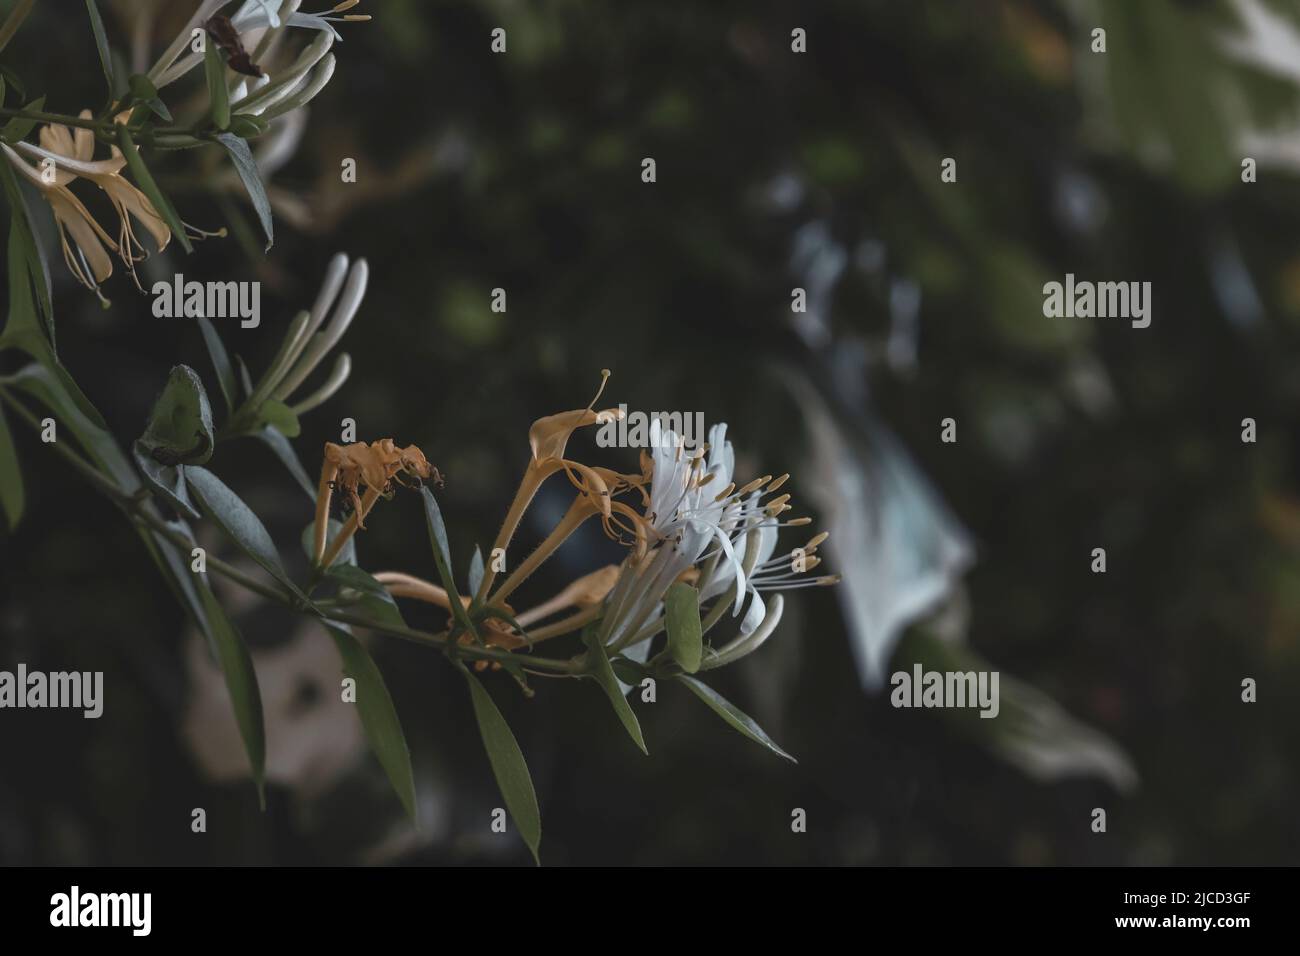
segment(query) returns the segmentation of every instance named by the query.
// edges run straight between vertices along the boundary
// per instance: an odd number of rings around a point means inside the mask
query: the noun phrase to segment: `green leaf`
[[[267,122],[261,118],[245,114],[241,114],[232,117],[230,122],[229,129],[232,134],[244,140],[249,140],[260,136],[267,131]]]
[[[24,485],[15,447],[3,413],[3,407],[0,405],[0,504],[7,518],[11,531],[17,526],[24,509]]]
[[[273,244],[274,239],[271,207],[254,160],[247,144],[243,139],[230,133],[222,133],[215,138],[225,147],[248,194],[267,239],[265,251],[269,251]]]
[[[12,145],[24,139],[36,125],[38,121],[34,119],[16,116],[10,119],[0,130],[0,139]],[[31,112],[38,112],[44,109],[45,96],[43,95],[25,104],[23,110]]]
[[[218,379],[218,383],[227,408],[227,412],[233,412],[235,406],[236,384],[235,374],[225,347],[210,320],[204,316],[198,316],[198,323]]]
[[[212,414],[205,390],[198,375],[189,366],[179,365],[172,369],[163,392],[155,403],[146,430],[139,440],[146,453],[163,465],[190,464],[203,464],[211,458],[214,442]]]
[[[442,584],[448,595],[453,614],[459,626],[473,635],[478,634],[463,604],[453,576],[445,526],[437,502],[427,486],[421,488],[428,531],[434,554],[434,559]]]
[[[18,75],[12,69],[0,64],[0,75],[18,95],[20,100],[26,98],[26,86]]]
[[[301,433],[301,428],[297,415],[284,403],[276,399],[268,398],[260,405],[259,416],[262,422],[275,428],[288,438],[298,437]]]
[[[195,625],[205,634],[215,658],[217,649],[208,634],[203,607],[195,585],[197,576],[191,569],[192,555],[183,552],[168,538],[158,531],[137,525],[137,530],[177,601],[188,613]],[[167,526],[181,533],[190,541],[194,540],[193,530],[182,518],[166,522]],[[157,510],[149,503],[145,503],[142,507],[155,515]]]
[[[247,366],[241,356],[236,353],[236,360],[238,365],[240,380],[243,390],[245,399],[253,394],[254,389],[251,375]]]
[[[69,392],[68,386],[75,387],[67,373],[55,362],[53,370],[48,366],[34,363],[23,367],[10,378],[11,384],[37,400],[51,412],[57,423],[61,435],[63,429],[70,430],[81,448],[100,469],[112,478],[125,493],[130,494],[140,487],[140,480],[130,462],[109,433],[83,414],[78,403]]]
[[[365,733],[390,782],[411,820],[418,826],[415,790],[410,753],[396,709],[379,669],[366,649],[344,625],[326,621],[326,626],[337,646],[342,660],[344,674],[356,682],[356,703]]]
[[[186,491],[185,478],[185,469],[183,464],[165,465],[150,454],[149,449],[138,440],[131,445],[133,456],[146,484],[168,501],[177,512],[198,519],[200,515],[191,502]]]
[[[192,244],[175,209],[158,187],[141,157],[126,125],[118,124],[116,128],[118,145],[139,188],[143,191],[159,214],[167,224],[175,237],[188,254],[193,252]]]
[[[651,676],[649,670],[641,663],[620,655],[610,660],[611,667],[619,680],[630,688],[637,686],[647,676]]]
[[[269,532],[253,511],[213,473],[199,466],[186,467],[185,477],[190,488],[195,494],[200,508],[221,527],[224,533],[241,549],[273,576],[295,596],[307,600],[285,570]]]
[[[405,622],[395,601],[389,591],[370,574],[354,564],[344,564],[334,563],[326,572],[327,576],[341,585],[358,593],[360,597],[356,602],[363,615],[377,623],[398,626],[405,626]]]
[[[298,458],[288,439],[276,428],[268,426],[254,435],[272,450],[288,470],[294,479],[312,500],[316,498],[317,490]]]
[[[209,113],[215,126],[223,131],[230,126],[231,114],[225,75],[227,69],[216,43],[208,42],[205,46],[204,60],[205,74],[209,98]]]
[[[265,810],[265,792],[264,785],[266,753],[262,704],[252,659],[245,644],[205,581],[199,581],[196,588],[203,612],[202,626],[215,652],[229,691],[239,729],[250,763],[261,806]]]
[[[684,675],[680,675],[674,678],[684,684],[703,701],[728,724],[743,735],[767,748],[776,754],[797,764],[796,759],[776,744],[755,721],[728,701],[714,690],[695,678]]]
[[[22,286],[20,263],[24,265],[36,292],[36,303],[45,319],[51,350],[55,344],[54,324],[48,267],[42,246],[36,241],[31,221],[31,213],[13,170],[5,163],[0,175],[11,210],[10,246],[8,264],[11,287],[10,298],[10,320],[5,329],[4,339],[20,336],[20,329],[29,328],[34,333],[39,332],[40,326],[34,314],[34,307],[23,303],[31,303],[31,289]]]
[[[665,620],[668,638],[669,655],[689,674],[695,674],[700,667],[703,646],[701,622],[699,612],[699,597],[697,589],[684,582],[676,582],[668,589],[665,599]]]
[[[157,89],[146,74],[136,74],[129,77],[128,88],[131,98],[136,102],[144,105],[152,112],[166,122],[172,122],[172,117],[167,107],[161,99]]]
[[[133,456],[147,484],[166,498],[178,512],[197,518],[199,514],[190,501],[185,489],[184,465],[205,463],[211,457],[214,441],[211,410],[202,384],[197,374],[187,366],[181,365],[173,368],[163,392],[155,403],[145,432],[132,446]]]
[[[356,545],[355,534],[344,546],[332,565],[331,568],[344,564],[357,564]],[[300,537],[302,549],[309,562],[314,560],[315,556],[313,551],[315,526],[313,521],[305,527]],[[343,523],[331,517],[327,524],[327,549],[343,526]]]
[[[106,82],[109,97],[112,97],[115,87],[112,58],[103,22],[94,0],[86,0],[86,5],[95,41]]]
[[[583,638],[588,649],[587,660],[587,673],[595,679],[609,699],[617,716],[637,746],[644,754],[648,752],[638,720],[627,700],[609,661],[605,647],[600,642],[597,629],[589,627],[584,633]]]
[[[473,595],[477,594],[485,572],[485,565],[480,547],[476,545],[469,569],[468,576],[468,581],[469,593]]]
[[[509,812],[536,862],[540,863],[539,850],[541,835],[541,820],[535,792],[523,754],[512,732],[488,692],[468,669],[459,665],[468,682],[474,710],[484,745],[496,780]]]
[[[35,0],[18,0],[0,28],[0,50],[4,49],[29,15],[34,4]]]

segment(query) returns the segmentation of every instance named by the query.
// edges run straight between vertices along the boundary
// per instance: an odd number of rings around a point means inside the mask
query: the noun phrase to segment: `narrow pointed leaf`
[[[169,124],[173,119],[168,109],[162,100],[156,87],[146,74],[135,74],[130,77],[127,85],[130,95],[138,104],[142,104],[150,111]]]
[[[197,576],[190,568],[191,557],[189,553],[184,553],[168,538],[158,531],[137,526],[144,544],[157,565],[177,601],[187,612],[194,625],[204,634],[216,657],[216,649],[208,633],[203,608],[195,583]],[[192,528],[182,519],[167,522],[168,526],[179,532],[192,542],[193,538]],[[146,503],[141,507],[152,510],[152,505]]]
[[[25,263],[35,290],[35,303],[44,317],[51,350],[55,349],[55,331],[50,286],[49,270],[43,246],[36,241],[32,218],[32,211],[13,171],[4,163],[0,175],[10,207],[11,223],[9,242],[17,245],[18,259]],[[13,287],[18,281],[18,270],[11,258],[9,264],[11,288],[10,299],[11,317],[15,308],[15,299],[19,294],[30,297],[30,290],[18,292]],[[38,323],[31,321],[31,327],[38,328]],[[28,317],[21,316],[20,323]]]
[[[199,316],[198,323],[217,377],[220,390],[225,401],[228,412],[233,412],[236,393],[236,378],[228,354],[211,321],[207,317]]]
[[[619,685],[618,679],[613,670],[604,647],[600,642],[595,629],[588,629],[584,637],[588,650],[587,658],[588,672],[596,681],[605,693],[620,721],[643,754],[649,753],[637,718]]]
[[[89,16],[96,46],[106,81],[108,95],[112,97],[115,87],[112,57],[106,35],[104,25],[96,4],[95,0],[86,0],[87,11]]]
[[[290,438],[298,437],[301,433],[301,426],[297,415],[284,403],[276,399],[269,398],[262,402],[258,414],[262,424],[272,426],[281,432],[285,437]]]
[[[3,411],[3,406],[0,406],[0,507],[4,512],[11,530],[17,526],[24,509],[24,486],[16,451]]]
[[[262,704],[256,676],[251,657],[242,639],[206,583],[201,581],[196,588],[203,612],[207,636],[216,653],[230,695],[241,737],[245,746],[261,805],[265,809],[265,794],[264,785],[266,752]]]
[[[476,634],[473,624],[463,604],[452,573],[445,525],[435,498],[428,487],[424,485],[421,489],[428,531],[434,555],[434,559],[442,584],[448,595],[454,617],[458,625],[472,634]]]
[[[769,749],[774,753],[797,764],[796,759],[776,744],[754,720],[711,688],[695,678],[682,675],[675,678],[686,686],[702,700],[730,726],[745,736]]]
[[[47,358],[53,366],[33,363],[25,366],[11,377],[12,384],[41,403],[55,418],[61,436],[65,429],[71,433],[87,456],[126,493],[134,492],[140,485],[140,480],[127,457],[106,430],[83,413],[80,404],[68,389],[76,386],[48,352],[48,344],[45,344]],[[89,404],[82,395],[80,400]]]
[[[273,576],[293,594],[305,600],[306,598],[290,578],[282,563],[269,532],[254,512],[213,473],[199,466],[186,467],[186,480],[202,511],[219,525],[225,534],[241,549]]]
[[[216,43],[207,43],[205,47],[204,62],[209,102],[209,113],[215,126],[223,131],[230,126],[231,115],[228,92],[225,79],[226,67]]]
[[[142,158],[126,125],[117,125],[117,136],[118,144],[137,186],[143,191],[187,253],[192,253],[193,248],[175,208],[158,187]]]
[[[353,591],[359,596],[356,606],[362,615],[378,623],[405,627],[405,622],[396,603],[388,589],[367,572],[355,565],[335,563],[327,570],[326,575],[340,585]]]
[[[25,139],[35,126],[38,120],[22,117],[12,117],[0,130],[0,138],[9,144],[13,144]],[[43,110],[45,96],[43,95],[25,104],[24,110],[30,112],[39,112]]]
[[[468,669],[461,665],[461,669],[469,685],[474,711],[493,772],[509,813],[535,860],[540,863],[539,848],[541,836],[541,819],[535,791],[524,757],[515,737],[486,689]]]
[[[472,595],[477,593],[482,581],[485,571],[485,566],[483,556],[480,548],[476,545],[469,569],[468,576],[468,581],[469,593]]]
[[[272,214],[270,204],[258,170],[247,143],[239,137],[231,133],[221,133],[216,138],[229,153],[253,206],[267,239],[265,250],[269,251],[274,241]]]
[[[317,490],[298,458],[291,444],[284,434],[275,428],[267,426],[255,436],[265,443],[281,461],[294,479],[312,500],[316,498]]]
[[[200,515],[189,498],[186,488],[183,464],[166,465],[157,460],[146,446],[138,440],[132,446],[133,456],[146,484],[165,499],[180,514],[197,519]]]
[[[357,561],[356,546],[356,537],[355,535],[346,542],[331,568],[337,567],[343,564],[350,564],[355,565]],[[300,537],[301,548],[309,562],[315,560],[314,546],[315,525],[313,521],[305,527]],[[333,518],[329,518],[327,528],[327,546],[328,548],[343,526],[343,523]]]
[[[415,790],[410,753],[398,715],[381,673],[368,651],[344,625],[326,621],[326,626],[335,642],[342,659],[343,673],[356,682],[356,704],[364,729],[373,751],[383,767],[393,788],[410,818],[418,826]]]
[[[689,674],[695,674],[700,666],[702,654],[702,629],[699,611],[699,595],[697,589],[684,582],[676,582],[668,589],[665,599],[665,620],[668,638],[669,655]]]
[[[0,50],[4,49],[17,32],[32,10],[35,0],[18,0],[3,23],[0,27]]]

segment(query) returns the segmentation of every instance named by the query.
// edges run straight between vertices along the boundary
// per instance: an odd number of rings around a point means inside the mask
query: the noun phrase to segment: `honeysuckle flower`
[[[223,429],[226,435],[243,434],[262,428],[262,408],[269,398],[288,404],[296,416],[315,408],[333,396],[347,380],[351,370],[351,360],[346,352],[338,356],[331,371],[315,390],[294,402],[292,397],[338,343],[356,316],[368,283],[368,267],[364,258],[350,264],[346,254],[338,253],[331,260],[312,308],[300,311],[290,323],[280,348],[264,375]]]
[[[50,124],[40,128],[39,145],[19,143],[16,148],[25,155],[42,162],[51,161],[58,169],[92,182],[106,194],[119,218],[119,226],[116,250],[139,288],[139,283],[134,270],[135,263],[148,257],[148,253],[133,230],[132,221],[137,221],[150,234],[159,253],[165,249],[171,238],[171,231],[148,198],[121,174],[127,162],[117,147],[112,147],[110,159],[93,161],[94,137],[88,129],[79,128],[72,132],[64,125]],[[84,120],[93,116],[88,109],[78,115]]]
[[[364,520],[380,496],[391,496],[393,483],[404,484],[402,476],[407,475],[417,480],[428,479],[441,483],[441,477],[436,467],[430,464],[422,451],[413,444],[401,449],[389,437],[368,444],[358,443],[342,446],[327,442],[324,449],[315,520],[313,556],[318,567],[328,568],[357,530],[364,529]],[[335,487],[347,495],[352,504],[352,514],[326,549],[330,505]]]
[[[305,48],[291,64],[274,77],[269,75],[252,84],[248,94],[231,102],[232,114],[262,115],[300,92],[313,83],[310,73],[323,59],[329,61],[321,64],[323,79],[316,85],[311,97],[322,88],[332,74],[334,65],[332,56],[326,56],[334,40],[333,34],[321,33]],[[296,106],[303,105],[311,96],[297,100]],[[279,115],[273,111],[267,115]]]
[[[349,258],[340,252],[333,257],[327,269],[326,275],[306,321],[282,364],[281,374],[271,387],[271,395],[287,403],[292,395],[338,343],[351,324],[364,297],[368,283],[368,266],[365,259],[359,259],[349,267]],[[342,354],[323,387],[294,406],[296,412],[309,410],[330,397],[345,382],[350,364],[349,356]]]
[[[689,453],[678,436],[654,422],[651,429],[652,454],[647,464],[651,487],[644,520],[653,537],[649,553],[632,555],[611,595],[600,639],[614,650],[634,647],[662,629],[662,599],[674,581],[695,579],[702,603],[717,598],[703,624],[707,631],[729,607],[738,616],[748,597],[748,605],[736,639],[708,656],[710,667],[729,662],[758,648],[778,623],[784,604],[778,595],[768,606],[759,592],[837,582],[835,576],[801,577],[821,563],[814,553],[826,535],[818,535],[788,556],[773,558],[779,527],[807,525],[808,519],[777,520],[790,507],[788,494],[777,494],[789,476],[763,476],[737,490],[733,481],[734,453],[723,423],[710,430],[706,459],[703,448]]]
[[[479,636],[485,646],[513,650],[552,637],[572,632],[595,618],[618,576],[618,566],[608,565],[575,580],[549,599],[514,616],[514,623],[523,629],[567,609],[577,609],[578,613],[549,625],[544,625],[525,634],[515,633],[511,623],[494,617],[485,617],[478,624]],[[451,613],[450,599],[445,589],[433,583],[402,572],[382,571],[373,576],[396,598],[409,598],[424,601]],[[461,596],[461,602],[467,609],[472,603],[469,597]],[[463,644],[473,639],[468,633],[459,638]],[[475,666],[481,670],[489,663],[480,660]],[[512,611],[507,604],[504,608],[508,614]]]
[[[325,41],[323,45],[311,44],[312,55],[307,59],[300,57],[272,78],[269,74],[252,86],[251,96],[274,84],[280,89],[300,83],[314,64],[323,57],[332,42],[343,39],[332,24],[369,21],[370,15],[346,13],[360,4],[360,0],[346,0],[321,13],[299,13],[301,0],[246,0],[229,16],[230,24],[257,65],[270,56],[288,28],[316,30]],[[202,63],[204,54],[189,51],[193,30],[204,26],[211,17],[219,13],[231,0],[204,0],[147,75],[158,90],[174,82]],[[233,109],[241,97],[231,99]],[[327,75],[320,85],[329,80]]]
[[[573,522],[582,520],[591,515],[578,515],[587,508],[594,508],[593,514],[600,514],[607,531],[611,530],[610,520],[613,510],[611,480],[620,483],[622,478],[609,470],[593,468],[566,457],[567,443],[576,429],[620,418],[623,413],[617,407],[596,412],[594,407],[611,375],[607,369],[602,371],[601,384],[587,407],[543,417],[535,421],[529,431],[530,459],[516,494],[493,546],[494,550],[507,549],[521,519],[543,482],[553,474],[563,471],[580,494],[579,512],[571,512]],[[495,570],[489,569],[484,576],[476,597],[482,601],[495,581]]]
[[[232,22],[241,32],[267,27],[279,27],[283,25],[315,29],[328,33],[341,42],[342,38],[331,24],[346,22],[365,22],[372,19],[370,15],[346,13],[360,5],[361,0],[344,0],[325,12],[315,14],[296,12],[300,3],[284,4],[293,9],[283,18],[277,14],[283,6],[275,0],[246,0],[231,18]]]
[[[569,608],[586,609],[597,607],[602,603],[617,581],[618,569],[617,565],[607,565],[572,582],[552,598],[516,616],[518,623],[524,627]]]
[[[836,583],[838,577],[807,575],[821,563],[816,551],[828,536],[820,533],[786,554],[776,555],[779,530],[810,524],[810,518],[785,519],[791,495],[781,491],[790,476],[764,476],[738,488],[733,480],[735,454],[722,423],[710,430],[708,443],[694,450],[656,419],[650,430],[651,453],[643,452],[639,476],[584,465],[569,457],[568,440],[576,429],[610,419],[618,410],[594,411],[610,373],[604,370],[600,387],[587,407],[538,419],[530,430],[530,462],[493,550],[504,548],[542,480],[563,470],[577,491],[572,504],[547,537],[497,586],[486,568],[474,598],[460,597],[476,624],[459,638],[513,651],[540,640],[569,635],[590,624],[598,626],[595,637],[607,650],[635,661],[647,661],[651,639],[665,628],[663,599],[674,582],[695,584],[701,607],[711,604],[700,626],[707,633],[729,609],[741,621],[731,641],[707,648],[700,665],[705,670],[731,663],[758,649],[777,628],[785,601],[772,591]],[[616,537],[630,549],[626,559],[577,579],[548,600],[517,614],[506,601],[584,522],[597,515],[627,534]],[[387,571],[375,576],[395,597],[422,600],[452,613],[451,600],[445,588],[401,572]],[[640,493],[642,512],[620,498],[633,491]],[[353,509],[364,517],[366,499]]]
[[[6,144],[0,144],[0,149],[21,175],[36,187],[51,209],[58,231],[65,262],[78,282],[95,292],[105,302],[98,285],[111,276],[113,268],[109,250],[117,251],[117,245],[67,186],[77,177],[56,165],[51,175],[35,169]]]
[[[135,222],[149,233],[160,253],[171,240],[171,231],[146,195],[123,176],[126,159],[115,145],[107,159],[94,160],[94,137],[88,129],[80,128],[71,131],[62,124],[47,124],[40,129],[39,145],[19,141],[14,148],[4,147],[6,155],[21,173],[38,188],[50,204],[59,227],[65,260],[76,279],[99,294],[98,285],[112,274],[112,264],[106,250],[117,252],[137,288],[141,288],[134,266],[150,254],[136,234]],[[118,217],[118,239],[113,242],[68,187],[79,177],[97,186],[105,193]],[[191,239],[225,234],[225,229],[209,232],[184,224]],[[130,112],[119,113],[113,120],[117,123],[125,122]],[[34,160],[40,168],[34,168],[18,155]],[[79,118],[90,119],[92,112],[83,109]]]

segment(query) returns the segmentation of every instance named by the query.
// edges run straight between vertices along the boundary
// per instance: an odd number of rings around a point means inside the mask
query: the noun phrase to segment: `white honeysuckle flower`
[[[317,297],[293,343],[286,351],[271,391],[272,397],[287,402],[295,391],[338,343],[352,322],[364,297],[368,281],[368,266],[364,258],[350,264],[346,254],[338,253],[331,260]],[[345,353],[337,359],[334,369],[322,387],[297,404],[304,411],[315,407],[329,398],[345,383],[350,370],[350,359]]]
[[[288,98],[300,90],[303,84],[309,82],[308,73],[326,56],[334,41],[333,34],[321,33],[304,48],[290,65],[279,72],[270,82],[263,85],[240,100],[230,102],[232,113],[256,115]]]
[[[359,6],[360,0],[344,0],[323,13],[297,13],[297,3],[293,3],[293,10],[282,20],[277,13],[282,5],[276,0],[246,0],[231,18],[233,25],[240,31],[268,28],[279,28],[283,25],[317,30],[328,33],[341,42],[343,38],[333,27],[332,23],[369,21],[372,17],[362,14],[349,14],[345,12]]]
[[[371,19],[370,15],[346,13],[358,5],[361,0],[346,0],[321,13],[304,13],[297,11],[302,0],[245,0],[230,17],[230,25],[241,37],[249,54],[267,54],[286,28],[299,28],[317,31],[320,35],[307,49],[316,51],[308,63],[301,56],[274,79],[277,89],[288,86],[290,93],[303,81],[307,73],[324,54],[335,39],[342,42],[342,37],[332,24],[346,22],[364,22]],[[202,28],[230,0],[204,0],[190,20],[148,74],[157,89],[162,89],[202,64],[203,53],[188,52],[193,30]],[[242,95],[231,98],[232,107],[267,88],[272,78],[265,76],[241,81],[236,88]],[[322,74],[321,87],[327,80],[333,66]],[[261,109],[268,109],[271,104],[264,104]]]
[[[784,604],[778,595],[769,608],[759,592],[836,583],[837,577],[803,577],[821,561],[813,555],[826,536],[817,535],[801,550],[774,558],[779,528],[807,524],[809,519],[777,520],[789,507],[789,495],[774,496],[789,476],[764,476],[736,490],[733,479],[735,456],[723,423],[710,429],[706,457],[703,449],[688,450],[678,436],[655,420],[650,427],[650,489],[645,517],[649,549],[630,557],[610,598],[601,636],[604,643],[617,650],[639,648],[663,628],[663,596],[674,582],[687,578],[695,567],[701,603],[717,599],[705,622],[708,628],[729,608],[736,617],[749,599],[736,639],[707,656],[708,667],[728,663],[755,650],[773,632]]]

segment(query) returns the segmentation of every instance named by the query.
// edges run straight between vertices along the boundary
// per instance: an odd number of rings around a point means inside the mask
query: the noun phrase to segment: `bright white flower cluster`
[[[656,421],[651,428],[651,486],[645,513],[647,548],[629,558],[608,601],[601,632],[602,643],[635,659],[644,659],[651,638],[664,628],[663,599],[672,583],[694,576],[701,603],[716,601],[703,622],[707,630],[730,608],[734,617],[745,610],[736,639],[707,655],[703,668],[721,666],[756,650],[778,625],[784,604],[779,594],[766,603],[760,592],[836,583],[837,577],[803,577],[820,562],[814,553],[826,536],[820,533],[802,548],[774,558],[780,527],[808,525],[809,518],[780,521],[779,516],[790,509],[788,494],[777,494],[789,475],[761,477],[737,489],[734,481],[735,455],[723,422],[710,429],[707,447],[689,452],[679,437]]]

